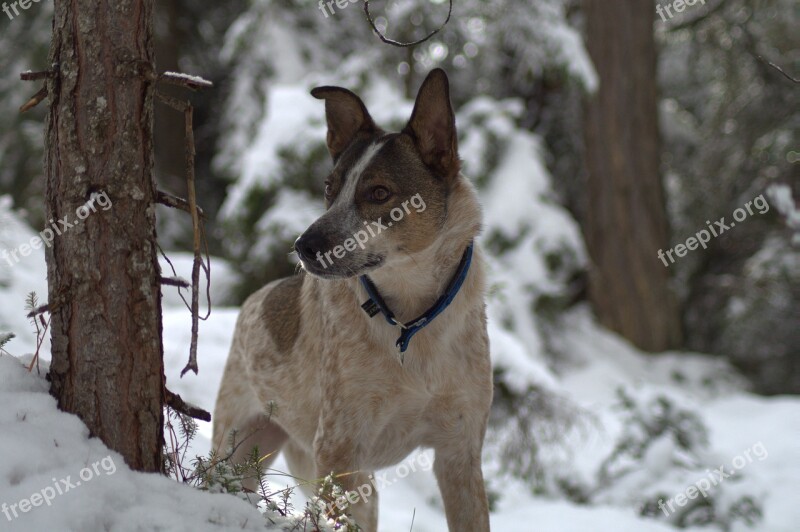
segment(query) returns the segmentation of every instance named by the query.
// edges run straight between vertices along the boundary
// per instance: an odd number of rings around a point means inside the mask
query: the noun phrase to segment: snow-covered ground
[[[676,469],[675,456],[682,457],[671,436],[660,437],[648,447],[640,462],[582,504],[554,496],[536,496],[528,484],[502,470],[493,445],[488,445],[485,459],[488,485],[493,497],[492,528],[498,531],[624,531],[641,532],[674,530],[666,519],[641,517],[636,503],[641,492],[659,489],[673,499],[711,476],[707,470],[722,466],[736,474],[724,479],[718,505],[746,494],[761,505],[763,516],[750,528],[741,520],[732,520],[729,530],[795,531],[800,520],[800,399],[796,397],[759,397],[746,392],[742,381],[725,364],[703,355],[682,353],[647,356],[596,325],[587,309],[578,309],[563,316],[558,345],[552,346],[565,357],[548,365],[525,356],[520,340],[498,325],[496,316],[490,327],[496,366],[517,375],[516,384],[536,383],[574,405],[592,420],[578,436],[564,437],[571,451],[560,467],[555,459],[545,463],[581,484],[593,487],[599,464],[629,428],[619,412],[619,387],[648,406],[648,400],[666,396],[682,407],[698,412],[708,431],[707,453],[683,457],[687,463]],[[159,476],[130,472],[119,456],[89,435],[77,418],[57,411],[43,376],[22,367],[35,347],[35,339],[25,317],[25,295],[34,289],[46,301],[44,254],[36,250],[17,265],[0,264],[0,333],[11,330],[17,334],[0,359],[0,530],[33,532],[68,531],[148,531],[265,530],[265,520],[254,507],[230,495],[204,493]],[[164,325],[165,369],[170,389],[182,395],[184,399],[212,411],[238,309],[215,308],[209,320],[201,323],[199,350],[200,374],[178,377],[188,354],[190,319],[180,300],[173,294],[165,296]],[[381,530],[427,532],[447,530],[436,483],[430,468],[417,467],[414,473],[392,467],[381,474],[388,480],[380,495]],[[14,216],[0,219],[0,248],[11,249],[34,234]],[[204,455],[209,451],[210,424],[201,423],[190,454]],[[215,262],[217,301],[232,281],[222,260]],[[179,275],[187,278],[190,262],[186,255],[172,253]],[[286,477],[279,474],[269,477],[272,488],[287,486]],[[430,456],[412,456],[404,463],[429,464]],[[289,470],[281,457],[272,467],[277,473]],[[298,493],[294,506],[301,507],[304,499]],[[43,361],[49,357],[44,345]]]

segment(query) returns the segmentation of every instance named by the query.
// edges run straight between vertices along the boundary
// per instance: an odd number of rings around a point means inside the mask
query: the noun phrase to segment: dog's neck
[[[418,317],[429,309],[444,292],[456,272],[467,247],[477,236],[481,227],[481,211],[474,188],[465,178],[461,177],[456,181],[455,188],[448,198],[447,217],[438,237],[427,249],[388,264],[369,274],[370,278],[379,291],[385,302],[400,322],[406,322]],[[358,279],[353,279],[354,288],[358,285]],[[364,295],[363,290],[359,286],[358,293]]]

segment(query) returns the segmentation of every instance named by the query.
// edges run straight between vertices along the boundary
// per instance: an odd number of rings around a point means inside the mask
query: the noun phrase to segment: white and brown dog
[[[481,467],[481,453],[493,391],[485,311],[485,265],[475,239],[481,227],[481,211],[474,188],[460,172],[455,123],[445,71],[433,70],[421,86],[411,119],[401,133],[387,133],[375,125],[360,97],[341,87],[314,88],[312,95],[325,101],[328,128],[327,144],[335,165],[325,183],[326,211],[294,244],[306,274],[274,281],[246,299],[239,317],[215,410],[214,448],[224,451],[231,430],[246,439],[231,458],[242,461],[256,445],[261,455],[283,451],[294,476],[310,480],[341,473],[341,483],[348,492],[369,483],[373,471],[396,464],[419,446],[435,449],[434,470],[443,498],[449,529],[454,532],[489,531],[489,513]],[[363,530],[377,531],[377,495],[349,507],[353,517]]]

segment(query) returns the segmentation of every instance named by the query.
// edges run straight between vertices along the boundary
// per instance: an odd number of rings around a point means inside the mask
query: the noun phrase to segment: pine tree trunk
[[[659,167],[660,157],[657,106],[656,54],[653,31],[654,7],[652,3],[632,0],[586,0],[584,4],[587,19],[587,45],[600,79],[599,91],[588,100],[585,116],[586,161],[588,177],[588,202],[585,234],[591,259],[589,295],[601,322],[624,336],[640,348],[651,351],[661,351],[678,345],[681,337],[678,307],[668,285],[670,273],[657,256],[658,251],[669,247],[669,231]]]
[[[142,471],[161,471],[163,371],[159,274],[156,245],[153,167],[153,85],[136,73],[153,71],[152,17],[153,0],[98,2],[91,0],[56,1],[50,62],[58,64],[59,75],[48,82],[50,105],[46,126],[46,211],[61,232],[47,251],[47,260],[52,343],[51,390],[62,410],[78,414],[92,434],[123,455],[129,466]],[[105,193],[112,206],[95,199],[96,211],[70,229],[58,224],[59,218],[75,224],[77,208]]]

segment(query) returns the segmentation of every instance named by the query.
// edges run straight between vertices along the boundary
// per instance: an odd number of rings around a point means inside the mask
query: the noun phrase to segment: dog
[[[434,449],[434,468],[450,532],[489,531],[489,510],[480,462],[493,391],[485,306],[485,263],[476,239],[482,227],[482,213],[474,186],[461,174],[455,123],[446,72],[438,68],[428,75],[419,90],[411,118],[401,133],[387,133],[376,125],[359,96],[342,87],[316,87],[311,94],[325,102],[327,146],[334,163],[324,189],[326,212],[294,242],[302,272],[270,283],[246,299],[239,316],[215,408],[213,446],[221,452],[229,446],[231,430],[246,440],[236,447],[230,460],[243,461],[256,446],[266,465],[282,450],[293,476],[310,481],[335,473],[349,496],[372,481],[374,470],[397,464],[418,447]],[[368,497],[350,497],[349,513],[363,531],[377,531],[378,515],[377,492]]]

